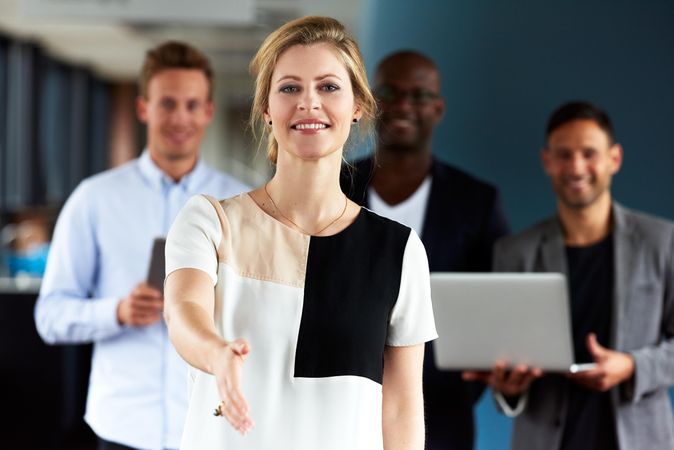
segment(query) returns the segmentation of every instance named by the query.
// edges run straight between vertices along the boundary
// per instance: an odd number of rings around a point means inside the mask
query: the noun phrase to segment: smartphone
[[[154,239],[151,255],[146,282],[148,285],[161,291],[163,296],[163,290],[165,274],[165,245],[166,241],[165,238],[160,237]]]
[[[598,365],[595,363],[583,363],[581,364],[572,364],[569,370],[569,372],[573,374],[587,371],[595,369]]]

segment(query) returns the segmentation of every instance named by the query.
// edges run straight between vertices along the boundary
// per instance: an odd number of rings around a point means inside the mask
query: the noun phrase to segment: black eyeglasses
[[[405,90],[401,90],[389,85],[382,85],[375,88],[374,93],[375,97],[380,101],[392,103],[405,99],[409,100],[412,104],[425,104],[439,98],[439,94],[423,89]]]

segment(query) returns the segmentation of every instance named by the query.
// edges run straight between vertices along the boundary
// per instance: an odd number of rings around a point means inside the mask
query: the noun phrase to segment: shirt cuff
[[[104,298],[95,300],[94,318],[101,335],[106,336],[117,334],[123,330],[123,325],[118,322],[117,315],[117,308],[122,299],[118,298]]]

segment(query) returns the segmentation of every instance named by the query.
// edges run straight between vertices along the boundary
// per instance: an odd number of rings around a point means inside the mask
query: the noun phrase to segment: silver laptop
[[[542,368],[549,372],[575,372],[591,369],[593,365],[574,365],[572,335],[566,279],[563,274],[553,273],[431,273],[431,285],[434,314],[439,337],[434,343],[434,354],[436,367],[447,370],[489,370],[498,359],[506,360],[511,367],[521,363]]]

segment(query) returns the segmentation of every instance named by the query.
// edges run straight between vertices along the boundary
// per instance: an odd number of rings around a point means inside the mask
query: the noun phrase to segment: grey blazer
[[[612,210],[613,221],[614,275],[612,331],[610,348],[629,353],[634,357],[636,367],[634,379],[613,389],[610,394],[615,414],[618,443],[621,450],[674,450],[674,420],[667,390],[674,384],[674,223],[629,210],[614,203]],[[532,384],[525,409],[515,420],[511,447],[515,450],[549,450],[559,448],[566,416],[568,380],[561,376],[547,375]],[[561,227],[557,218],[551,218],[521,233],[500,239],[494,247],[494,270],[504,272],[567,272],[564,243]]]

